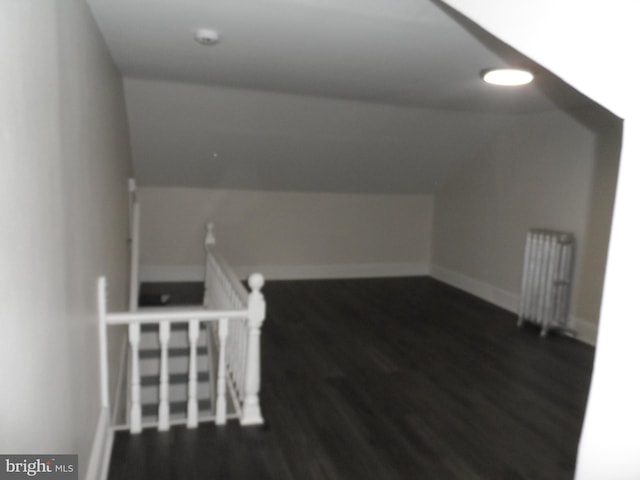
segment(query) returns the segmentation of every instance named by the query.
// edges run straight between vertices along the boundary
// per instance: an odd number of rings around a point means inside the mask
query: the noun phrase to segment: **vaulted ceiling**
[[[433,192],[459,164],[470,159],[513,115],[577,106],[588,101],[559,80],[507,46],[429,0],[88,0],[113,56],[123,75],[132,139],[135,172],[140,184],[210,187],[362,192]],[[482,69],[513,65],[534,68],[537,80],[529,86],[505,89],[489,86],[479,77]],[[194,42],[194,32],[203,26],[220,32],[220,43],[207,47]]]

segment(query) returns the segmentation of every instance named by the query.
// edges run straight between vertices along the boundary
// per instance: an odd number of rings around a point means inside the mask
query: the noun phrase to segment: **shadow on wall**
[[[590,282],[580,282],[575,293],[576,316],[583,318],[593,317],[594,312],[600,312],[610,234],[614,207],[621,149],[623,121],[605,109],[595,104],[588,108],[571,110],[567,112],[577,121],[594,132],[596,136],[595,145],[595,161],[591,187],[590,201],[583,245],[579,246],[583,250],[582,277],[590,278]]]

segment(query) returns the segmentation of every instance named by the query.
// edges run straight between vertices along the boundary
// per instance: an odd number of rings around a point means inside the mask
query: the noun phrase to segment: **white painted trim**
[[[88,465],[85,480],[106,480],[108,473],[110,458],[113,444],[114,434],[110,427],[109,408],[102,408],[99,416]]]
[[[504,289],[489,284],[465,275],[436,265],[431,265],[431,276],[443,282],[465,291],[482,299],[507,310],[514,313],[518,313],[519,295]],[[595,346],[597,337],[597,325],[580,318],[570,315],[568,328],[576,333],[575,338],[585,343]]]
[[[430,268],[426,263],[412,262],[383,262],[379,263],[359,264],[311,265],[271,266],[266,265],[244,266],[233,267],[239,278],[248,278],[251,273],[260,272],[267,280],[288,280],[350,278],[388,277],[407,276],[418,276],[429,275]],[[178,281],[202,281],[204,277],[204,268],[197,266],[141,266],[141,280],[151,282]]]
[[[519,300],[519,295],[504,289],[489,284],[465,275],[436,265],[431,265],[431,275],[438,280],[458,288],[500,307],[517,314]]]
[[[396,262],[385,262],[383,263],[358,264],[312,265],[272,266],[239,266],[234,268],[240,278],[246,278],[254,272],[260,272],[267,280],[293,280],[316,279],[355,278],[393,277],[404,276],[420,276],[429,274],[428,264]]]

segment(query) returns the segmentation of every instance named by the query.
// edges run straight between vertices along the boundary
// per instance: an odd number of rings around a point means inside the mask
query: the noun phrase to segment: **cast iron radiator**
[[[568,321],[569,301],[571,286],[572,267],[575,242],[573,235],[569,233],[540,229],[532,229],[527,232],[524,259],[521,294],[518,315],[518,325],[521,326],[526,321],[541,326],[541,336],[545,336],[550,329],[566,330]]]

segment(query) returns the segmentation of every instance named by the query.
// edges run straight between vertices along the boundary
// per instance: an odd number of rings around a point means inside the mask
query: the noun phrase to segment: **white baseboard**
[[[513,292],[508,291],[448,269],[434,265],[431,265],[431,276],[443,282],[465,291],[482,299],[507,310],[514,313],[518,313],[519,295]],[[569,320],[568,328],[576,333],[576,339],[595,347],[597,335],[597,325],[572,315]]]
[[[386,262],[384,263],[359,264],[313,265],[277,266],[239,266],[235,268],[239,278],[246,278],[254,272],[261,273],[268,280],[287,280],[361,278],[412,276],[429,275],[429,268],[427,264],[394,262]]]
[[[261,273],[268,280],[290,280],[313,279],[388,277],[429,275],[429,268],[426,263],[394,262],[384,262],[380,263],[360,264],[312,265],[272,266],[267,265],[245,266],[233,267],[239,278],[243,279],[256,272]],[[153,282],[188,281],[204,281],[204,267],[196,266],[142,266],[140,270],[141,281]]]
[[[110,426],[109,410],[103,407],[100,412],[88,465],[85,480],[106,480],[108,473],[110,459],[113,443],[113,432]]]
[[[431,276],[443,282],[458,288],[500,307],[512,312],[516,313],[518,308],[519,300],[519,295],[465,275],[436,265],[431,265]]]
[[[454,271],[435,265],[430,266],[425,263],[393,262],[383,262],[381,263],[359,264],[314,265],[271,266],[263,265],[234,267],[240,279],[244,279],[254,272],[262,273],[267,280],[339,279],[340,278],[365,278],[430,275],[437,279],[467,292],[513,313],[517,313],[519,298],[518,294],[498,287]],[[204,281],[204,267],[184,265],[170,266],[147,265],[140,268],[140,281],[155,282]],[[571,316],[569,325],[576,333],[578,339],[588,344],[595,345],[597,333],[597,325],[579,318]]]

